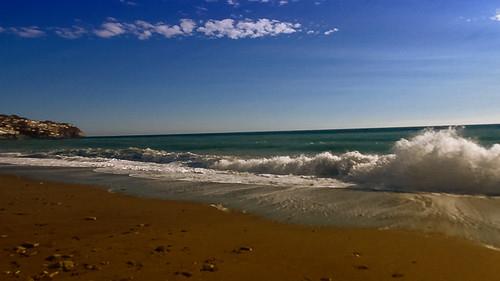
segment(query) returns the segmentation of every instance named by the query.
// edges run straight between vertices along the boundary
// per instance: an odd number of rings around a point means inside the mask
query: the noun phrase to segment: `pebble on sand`
[[[209,262],[205,262],[202,266],[201,271],[214,272],[218,270],[217,266],[213,263]]]
[[[74,269],[75,265],[75,264],[73,261],[69,260],[63,260],[65,261],[60,261],[52,264],[48,267],[54,269],[61,269],[64,271],[70,271]]]
[[[233,252],[239,254],[245,252],[252,252],[254,248],[246,246],[242,246],[237,249],[233,250]]]
[[[180,275],[186,277],[191,277],[192,275],[192,273],[186,271],[178,272],[180,271],[176,272],[175,271],[175,275]]]
[[[25,242],[21,244],[21,246],[27,248],[27,249],[31,249],[39,246],[41,244],[34,242]]]
[[[170,246],[165,246],[162,245],[158,246],[153,250],[158,253],[163,253],[171,251],[167,248]]]

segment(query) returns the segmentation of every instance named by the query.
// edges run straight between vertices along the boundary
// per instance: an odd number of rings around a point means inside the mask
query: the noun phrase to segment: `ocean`
[[[500,247],[500,140],[500,125],[476,125],[468,126],[427,128],[423,127],[277,132],[105,137],[93,137],[63,140],[4,140],[0,142],[0,172],[16,173],[42,179],[94,184],[98,184],[114,192],[125,192],[131,195],[202,202],[262,215],[276,220],[294,223],[359,227],[398,228],[445,233],[471,239],[495,247]]]

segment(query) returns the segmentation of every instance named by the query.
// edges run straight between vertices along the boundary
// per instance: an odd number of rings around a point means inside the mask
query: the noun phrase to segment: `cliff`
[[[44,121],[32,120],[15,115],[4,115],[0,114],[0,139],[14,139],[31,138],[52,139],[75,138],[82,137],[83,133],[80,129],[70,124],[50,121]]]

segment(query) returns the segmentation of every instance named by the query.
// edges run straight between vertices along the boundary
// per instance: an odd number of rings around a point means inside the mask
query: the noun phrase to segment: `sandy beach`
[[[110,193],[98,187],[35,181],[8,175],[0,175],[0,260],[1,280],[300,280],[498,280],[497,267],[500,262],[500,253],[468,241],[437,235],[429,235],[406,231],[363,229],[344,229],[281,224],[238,212],[226,211],[206,205],[139,198]]]

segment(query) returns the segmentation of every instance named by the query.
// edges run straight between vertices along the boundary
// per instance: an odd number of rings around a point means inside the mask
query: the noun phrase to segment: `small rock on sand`
[[[233,250],[234,253],[238,253],[238,254],[246,252],[252,252],[253,250],[253,248],[251,247],[245,246],[241,246],[243,247],[239,247],[238,249]]]
[[[186,277],[191,277],[192,275],[192,273],[184,271],[180,272],[179,271],[174,273],[176,274],[174,275],[178,275]]]
[[[32,242],[25,242],[21,244],[21,246],[27,248],[27,249],[31,249],[39,246],[41,244],[34,242],[36,243]]]
[[[43,271],[37,275],[33,276],[29,278],[28,277],[28,281],[45,280],[50,280],[55,277],[55,276],[59,274],[59,271],[49,272],[47,271]]]
[[[92,216],[85,217],[85,220],[90,221],[96,221],[97,219],[97,217],[93,216]]]
[[[49,268],[57,269],[61,269],[65,271],[70,271],[74,269],[75,265],[75,264],[73,261],[69,260],[63,260],[65,261],[60,261],[49,266]]]
[[[360,270],[368,270],[368,267],[365,265],[359,265],[354,267],[357,269]]]
[[[130,267],[134,267],[138,269],[140,269],[144,266],[143,265],[141,262],[137,262],[133,260],[129,260],[131,261],[127,261],[126,264]]]
[[[214,263],[210,262],[205,262],[202,266],[201,271],[214,272],[218,270],[217,266]]]
[[[22,246],[18,246],[14,248],[15,252],[18,254],[23,255],[27,253],[27,248],[26,248]]]
[[[171,251],[167,248],[170,246],[166,246],[160,245],[161,246],[157,246],[154,250],[155,252],[160,253],[165,253]]]
[[[60,266],[64,271],[68,271],[72,270],[75,266],[74,262],[69,260],[65,261],[60,262]]]
[[[96,265],[88,264],[84,264],[84,268],[88,270],[93,270],[95,271],[100,270],[100,267]]]

